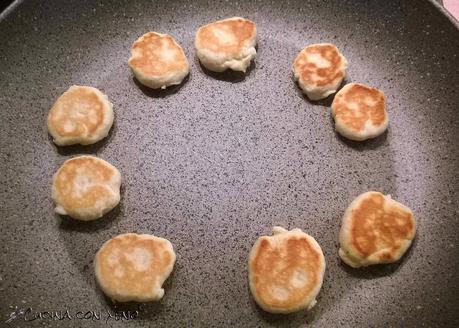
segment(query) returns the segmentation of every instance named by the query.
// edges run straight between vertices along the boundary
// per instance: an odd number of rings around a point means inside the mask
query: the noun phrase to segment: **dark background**
[[[8,5],[12,3],[14,1],[8,0],[0,0],[0,12],[1,12],[5,9],[6,9]]]

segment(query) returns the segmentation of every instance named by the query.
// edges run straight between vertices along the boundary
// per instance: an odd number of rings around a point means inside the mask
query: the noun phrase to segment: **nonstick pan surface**
[[[0,17],[0,249],[0,305],[1,325],[22,326],[99,327],[105,324],[115,327],[301,327],[439,327],[458,326],[459,226],[458,198],[459,118],[459,32],[457,24],[434,3],[427,1],[196,1],[28,1],[17,3]],[[257,307],[250,294],[247,277],[247,256],[257,237],[270,233],[273,225],[303,229],[318,240],[328,263],[323,286],[314,309],[285,316],[265,313]],[[350,61],[347,82],[362,82],[385,91],[391,123],[387,133],[373,140],[359,143],[344,140],[335,133],[329,107],[333,97],[319,102],[308,102],[292,79],[291,64],[298,52],[310,43],[333,42]],[[345,208],[358,194],[371,190],[382,191],[413,209],[419,228],[411,250],[396,264],[354,270],[342,264],[337,255],[340,220]],[[124,232],[150,233],[171,240],[177,254],[175,269],[165,284],[165,296],[158,304],[112,304],[96,286],[93,271],[93,257],[105,240]],[[123,181],[121,204],[104,218],[94,222],[80,222],[54,214],[51,196],[51,176],[66,159],[79,154],[93,154],[111,162],[122,172]],[[46,120],[48,110],[59,95],[73,84],[94,86],[105,92],[113,103],[116,117],[114,127],[106,139],[90,147],[56,147],[47,133]],[[193,48],[194,33],[200,25],[231,16],[245,16],[258,24],[258,56],[246,76],[234,73],[213,74],[200,67]],[[154,92],[136,83],[127,65],[132,41],[149,30],[172,34],[182,46],[191,64],[191,74],[182,86]],[[72,319],[54,320],[42,316],[30,323],[20,311],[29,309],[29,317],[45,312],[68,311]],[[135,319],[114,321],[106,311],[139,311]],[[76,319],[78,311],[100,313],[101,319]]]

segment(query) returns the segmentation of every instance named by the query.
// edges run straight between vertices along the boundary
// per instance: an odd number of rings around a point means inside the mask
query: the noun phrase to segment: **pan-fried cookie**
[[[60,96],[49,111],[47,123],[48,125],[48,130],[56,144],[61,146],[77,144],[87,145],[92,144],[106,137],[113,123],[114,115],[112,106],[107,97],[102,92],[95,88],[87,86],[77,86],[73,85]]]
[[[135,76],[139,82],[148,87],[155,89],[161,88],[164,89],[168,86],[180,84],[189,72],[189,64],[184,52],[180,45],[170,35],[153,32],[148,32],[135,41],[131,49],[131,56],[128,63]]]
[[[332,115],[334,119],[336,131],[345,137],[352,140],[360,141],[376,137],[383,133],[388,128],[389,118],[386,109],[386,99],[383,92],[377,89],[369,87],[365,85],[356,83],[350,83],[346,85],[336,94],[332,104]]]
[[[142,234],[127,233],[115,237],[105,242],[96,254],[94,263],[96,280],[104,293],[109,297],[114,300],[122,302],[134,301],[141,302],[156,301],[162,298],[164,294],[163,283],[168,277],[173,269],[176,257],[172,244],[168,240],[150,235]]]
[[[335,45],[327,43],[309,45],[300,52],[294,61],[293,66],[294,76],[303,92],[312,100],[320,100],[336,92],[345,76],[348,64],[346,59],[340,52]]]
[[[339,238],[340,244],[339,255],[343,261],[354,268],[382,263],[390,263],[398,261],[407,250],[411,244],[416,232],[416,223],[412,211],[407,207],[393,200],[390,196],[386,196],[381,193],[371,191],[360,195],[352,202],[346,210],[343,217]]]
[[[199,60],[203,66],[212,71],[218,72],[222,72],[229,68],[235,71],[245,72],[251,61],[256,55],[256,48],[255,50],[257,30],[254,22],[240,17],[234,17],[227,19],[214,22],[201,27],[197,31],[195,39],[195,46]]]
[[[299,229],[294,229],[290,231],[280,227],[273,227],[273,236],[263,236],[258,239],[251,250],[248,263],[250,288],[254,298],[261,308],[271,313],[288,313],[311,308],[316,304],[316,297],[321,289],[326,263],[321,248],[315,239]]]
[[[68,215],[76,219],[85,221],[94,220],[101,217],[116,206],[120,200],[120,192],[121,176],[118,170],[114,166],[99,158],[92,156],[79,156],[65,161],[53,177],[52,196],[56,204],[55,211],[62,215]]]

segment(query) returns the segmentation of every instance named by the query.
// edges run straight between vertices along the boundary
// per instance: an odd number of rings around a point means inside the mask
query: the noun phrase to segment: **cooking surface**
[[[0,270],[0,313],[2,325],[14,309],[33,308],[33,312],[68,310],[72,314],[78,311],[139,310],[139,317],[129,322],[109,320],[111,326],[212,327],[300,326],[329,327],[459,326],[458,186],[459,130],[458,96],[459,76],[459,30],[433,3],[418,0],[397,2],[313,1],[267,2],[155,2],[25,1],[0,20],[0,201],[0,246],[2,250]],[[270,233],[273,225],[302,229],[317,239],[328,262],[323,287],[314,310],[285,316],[266,314],[255,305],[248,288],[246,261],[256,237]],[[374,140],[361,143],[349,142],[335,134],[330,113],[331,98],[311,104],[294,83],[290,65],[298,52],[309,43],[334,42],[350,62],[347,81],[362,82],[386,92],[390,122],[388,132]],[[105,240],[124,232],[150,233],[171,240],[177,254],[176,267],[165,285],[165,297],[157,304],[112,306],[95,284],[92,257]],[[396,264],[354,270],[342,264],[338,257],[338,234],[342,212],[357,195],[370,189],[389,194],[412,209],[418,222],[418,234],[409,252]],[[59,166],[72,155],[86,153],[98,156],[117,166],[123,177],[121,204],[106,217],[94,222],[80,222],[53,214],[50,179]],[[57,148],[47,134],[46,116],[55,99],[72,84],[89,85],[103,90],[114,105],[115,122],[109,137],[93,146]],[[203,71],[193,49],[194,33],[201,24],[237,15],[253,20],[258,25],[258,55],[246,77],[234,73],[216,74]],[[190,59],[191,73],[183,86],[160,91],[150,91],[135,82],[127,65],[130,46],[138,37],[149,30],[172,34]],[[37,318],[32,324],[19,317],[10,326],[83,326],[82,320],[54,321]],[[102,322],[86,320],[83,325],[100,327]]]

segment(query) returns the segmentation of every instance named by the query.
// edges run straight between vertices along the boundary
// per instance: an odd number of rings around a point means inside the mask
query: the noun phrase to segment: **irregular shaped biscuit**
[[[113,300],[124,302],[132,301],[141,302],[155,301],[161,299],[165,293],[161,286],[168,277],[173,269],[176,257],[172,245],[168,240],[150,235],[142,234],[127,233],[115,237],[105,242],[96,254],[94,263],[96,280],[104,293]]]
[[[195,41],[195,46],[200,63],[211,71],[220,72],[224,71],[229,68],[235,71],[240,71],[245,72],[251,61],[256,55],[256,37],[257,31],[255,23],[240,17],[231,18],[211,23],[199,28],[196,34]]]
[[[139,82],[148,87],[155,89],[160,88],[164,89],[168,86],[180,84],[189,72],[189,64],[184,52],[178,43],[170,35],[153,32],[148,32],[135,41],[131,49],[131,56],[128,63],[135,76]]]
[[[343,217],[339,238],[340,244],[339,255],[344,262],[353,267],[365,266],[382,263],[391,263],[399,260],[409,247],[415,235],[416,229],[416,223],[412,212],[409,208],[378,192],[371,191],[360,195],[352,202],[346,210]]]
[[[68,215],[76,219],[87,221],[99,218],[112,209],[120,202],[120,192],[121,176],[118,170],[114,166],[103,160],[93,156],[79,156],[65,161],[53,177],[52,196],[56,204],[55,211],[62,215]]]
[[[386,99],[384,93],[380,90],[356,83],[350,83],[346,85],[336,94],[332,104],[332,115],[335,121],[335,128],[338,133],[351,140],[360,141],[375,137],[381,134],[387,129],[389,121],[388,114],[386,110]]]
[[[80,144],[85,145],[92,144],[106,137],[113,123],[114,115],[112,105],[106,96],[96,88],[85,86],[72,86],[60,96],[49,111],[47,123],[49,132],[53,137],[54,143],[61,146],[67,145]]]
[[[325,269],[325,260],[321,249],[315,239],[299,229],[294,229],[290,231],[280,227],[273,227],[273,236],[263,236],[258,239],[251,250],[248,267],[250,288],[254,298],[261,308],[271,313],[288,313],[311,308],[316,304],[316,297],[321,288]]]
[[[294,76],[303,92],[312,100],[320,100],[336,92],[345,76],[348,64],[345,58],[339,51],[335,45],[327,43],[309,45],[300,52],[294,61],[293,66]]]

